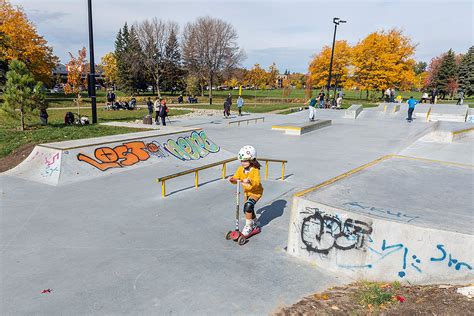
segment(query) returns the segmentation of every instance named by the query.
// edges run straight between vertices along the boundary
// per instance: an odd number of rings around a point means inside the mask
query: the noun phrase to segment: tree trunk
[[[212,93],[213,79],[213,75],[211,71],[210,76],[209,84],[210,82],[209,93],[209,104],[212,105]]]
[[[156,81],[156,89],[158,98],[161,98],[161,93],[159,83],[159,78],[157,78]]]
[[[369,91],[367,88],[366,93],[366,100],[370,99],[369,98]]]
[[[25,127],[24,129],[24,115],[23,108],[20,108],[21,121],[21,125],[20,127],[21,131],[24,131]]]
[[[80,94],[79,92],[76,99],[77,111],[78,116],[80,116]]]

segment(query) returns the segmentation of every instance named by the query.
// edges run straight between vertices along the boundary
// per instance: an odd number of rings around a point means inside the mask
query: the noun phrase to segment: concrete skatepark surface
[[[214,117],[174,121],[173,125],[199,127],[224,151],[235,154],[245,144],[253,144],[261,157],[288,160],[285,182],[280,180],[280,165],[270,164],[270,180],[262,182],[266,192],[256,206],[262,226],[262,233],[251,238],[248,244],[242,247],[224,239],[225,232],[234,227],[234,186],[219,178],[221,169],[215,168],[200,172],[201,186],[194,190],[192,174],[167,181],[167,198],[160,197],[160,186],[153,180],[164,172],[160,164],[144,164],[133,169],[58,186],[52,186],[2,174],[0,178],[1,190],[2,314],[76,315],[81,314],[218,314],[266,315],[282,304],[289,304],[310,293],[359,278],[359,274],[344,273],[288,255],[286,248],[291,245],[288,236],[294,194],[388,154],[408,155],[450,162],[454,150],[458,164],[472,165],[473,140],[470,136],[451,143],[441,144],[419,140],[440,126],[438,122],[426,122],[419,119],[410,124],[404,120],[405,113],[385,114],[365,109],[356,119],[344,119],[344,111],[317,110],[317,119],[332,119],[332,126],[296,137],[271,131],[271,126],[285,122],[306,122],[307,111],[286,115],[265,115],[265,122],[241,127],[227,125],[228,120]],[[465,194],[473,191],[472,171],[469,167],[439,164],[425,169],[427,163],[416,160],[402,160],[403,166],[390,166],[394,161],[386,161],[359,177],[348,177],[345,181],[351,192],[337,190],[342,181],[315,193],[318,202],[338,205],[350,202],[370,203],[384,203],[383,207],[421,216],[414,223],[445,234],[462,234],[467,245],[465,261],[472,256],[473,199]],[[406,180],[405,172],[413,176],[421,185],[416,186],[418,196],[423,197],[415,203],[404,198],[407,188],[396,186]],[[199,166],[196,161],[180,161],[180,168]],[[388,219],[382,225],[403,225],[407,223]],[[228,175],[234,172],[238,163],[227,165]],[[447,182],[454,184],[443,192],[439,187]],[[42,289],[52,289],[51,293],[41,294]],[[374,195],[363,195],[374,190]],[[440,189],[439,195],[431,190]]]

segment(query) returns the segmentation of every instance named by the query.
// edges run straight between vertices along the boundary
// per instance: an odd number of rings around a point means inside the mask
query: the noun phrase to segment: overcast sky
[[[371,32],[395,27],[400,28],[417,44],[415,60],[428,62],[433,57],[452,48],[457,53],[464,53],[473,43],[473,1],[331,1],[265,0],[241,1],[223,0],[218,1],[196,0],[192,1],[128,0],[92,0],[93,8],[95,51],[96,63],[107,52],[114,50],[114,41],[118,30],[125,22],[132,23],[155,17],[165,20],[174,20],[182,26],[198,17],[207,15],[219,18],[231,23],[236,29],[239,36],[239,45],[245,50],[247,57],[242,66],[250,67],[257,62],[266,68],[273,62],[276,63],[281,72],[287,69],[291,71],[306,72],[311,56],[321,50],[324,45],[331,45],[333,33],[332,18],[336,16],[349,22],[338,27],[337,39],[345,39],[351,44],[355,44]],[[68,51],[76,53],[83,46],[88,47],[87,0],[11,0],[12,4],[20,4],[37,27],[40,34],[46,38],[62,62],[68,62]]]

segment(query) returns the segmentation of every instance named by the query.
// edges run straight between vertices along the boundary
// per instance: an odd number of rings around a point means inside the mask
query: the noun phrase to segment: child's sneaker
[[[241,232],[244,237],[248,237],[246,236],[250,235],[254,228],[252,226],[246,225],[245,225],[242,230]]]
[[[252,220],[249,225],[246,224],[242,230],[241,234],[245,237],[251,234],[253,230],[257,227],[257,222],[253,220]]]

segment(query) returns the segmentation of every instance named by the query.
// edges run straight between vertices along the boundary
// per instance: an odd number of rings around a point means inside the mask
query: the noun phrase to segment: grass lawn
[[[249,105],[255,102],[255,94],[257,97],[257,103],[266,103],[264,102],[274,103],[279,102],[278,99],[282,99],[283,104],[286,99],[305,99],[305,89],[292,89],[289,96],[282,98],[282,89],[275,89],[273,90],[242,90],[242,95],[245,101]],[[75,106],[73,102],[74,97],[70,95],[49,93],[47,96],[50,108],[59,107],[71,107]],[[366,101],[366,95],[365,91],[349,90],[343,90],[345,95],[344,99],[352,104],[359,104],[374,103],[370,99]],[[213,103],[221,105],[228,93],[232,94],[234,103],[238,94],[238,90],[231,90],[219,91],[215,90],[213,93]],[[397,91],[397,95],[401,94],[404,100],[412,96],[417,99],[421,98],[421,92]],[[97,103],[99,107],[105,105],[106,99],[106,91],[101,90],[97,92]],[[150,91],[137,96],[139,100],[138,104],[142,105],[145,101],[139,101],[143,98],[151,97],[153,99],[156,97]],[[169,93],[165,92],[161,95],[176,102],[177,96]],[[83,95],[83,106],[90,106],[90,100],[85,92]],[[197,96],[200,102],[208,102],[208,91],[205,91],[205,97]],[[129,95],[120,91],[115,91],[118,98],[124,97],[128,99]],[[465,103],[470,103],[470,107],[474,107],[474,97],[465,99]],[[451,100],[448,99],[439,101],[438,103],[456,103],[456,99]],[[376,102],[380,102],[381,92],[373,92],[376,98]],[[315,89],[312,93],[313,96],[317,96],[321,89]]]
[[[64,116],[67,110],[49,110],[48,126],[40,126],[37,116],[28,117],[26,121],[28,126],[26,131],[19,131],[11,120],[4,115],[0,117],[0,158],[7,156],[19,147],[29,144],[36,144],[95,137],[136,132],[140,131],[143,129],[96,125],[76,126],[64,126]],[[115,121],[131,121],[137,119],[141,119],[148,113],[145,109],[130,111],[123,110],[119,111],[108,111],[104,109],[98,109],[98,122]],[[189,110],[170,109],[170,116],[189,113]],[[91,121],[91,109],[81,109],[81,115],[87,115]]]

